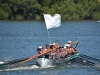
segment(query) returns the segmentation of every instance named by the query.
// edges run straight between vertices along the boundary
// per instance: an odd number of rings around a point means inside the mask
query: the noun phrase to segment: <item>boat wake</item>
[[[23,66],[15,67],[3,68],[0,69],[0,72],[5,71],[13,71],[26,70],[31,70],[40,69],[47,68],[56,67],[54,66],[49,65],[45,67],[41,67],[37,65],[30,65],[32,66],[28,65],[30,66]]]
[[[100,68],[100,63],[95,63],[97,64],[93,66],[95,67],[98,68]]]
[[[47,69],[52,68],[58,68],[56,67],[63,68],[94,68],[92,67],[87,66],[83,65],[75,64],[71,65],[70,63],[70,65],[66,65],[60,66],[62,65],[58,66],[52,66],[50,65],[49,67],[49,65],[45,67],[39,67],[38,65],[26,66],[19,67],[7,68],[0,69],[0,72],[7,71],[13,71],[26,70],[31,70],[40,69],[49,68]],[[100,68],[100,64],[98,64],[93,67],[96,68],[94,67],[99,68]]]
[[[24,70],[34,70],[38,69],[36,70],[46,69],[44,68],[49,69],[54,68],[52,69],[59,68],[100,68],[100,63],[96,63],[95,65],[91,67],[92,66],[83,65],[79,63],[76,63],[71,61],[69,62],[65,62],[58,64],[52,65],[54,66],[49,65],[45,67],[40,67],[39,65],[35,64],[29,64],[16,67],[10,67],[6,66],[4,67],[0,67],[0,72],[7,71],[18,71],[21,70],[19,71]]]
[[[35,65],[31,65],[33,66],[22,66],[9,68],[4,68],[0,69],[0,72],[5,71],[12,71],[25,70],[31,70],[39,68],[39,66]]]

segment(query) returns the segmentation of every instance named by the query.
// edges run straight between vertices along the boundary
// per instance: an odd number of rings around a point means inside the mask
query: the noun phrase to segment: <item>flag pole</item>
[[[49,33],[48,28],[47,30],[50,43],[51,44],[50,34]]]

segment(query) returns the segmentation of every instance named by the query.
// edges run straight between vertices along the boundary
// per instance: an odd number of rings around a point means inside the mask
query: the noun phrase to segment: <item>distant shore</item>
[[[6,0],[8,1],[4,0],[1,0],[0,3],[0,20],[43,20],[43,14],[49,14],[53,16],[53,15],[57,13],[61,15],[62,16],[62,20],[100,20],[100,0],[88,0],[90,1],[86,0],[47,0],[49,1],[44,0],[40,1],[42,0]]]

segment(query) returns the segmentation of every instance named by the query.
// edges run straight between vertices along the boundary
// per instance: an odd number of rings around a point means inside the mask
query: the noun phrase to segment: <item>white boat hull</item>
[[[53,65],[54,64],[54,60],[53,59],[45,58],[36,58],[35,60],[39,65],[40,67],[44,67]]]
[[[36,58],[35,60],[40,67],[43,67],[52,66],[57,63],[61,63],[62,62],[71,60],[77,57],[78,57],[79,53],[74,54],[73,56],[65,58],[62,60],[56,60],[48,58]]]

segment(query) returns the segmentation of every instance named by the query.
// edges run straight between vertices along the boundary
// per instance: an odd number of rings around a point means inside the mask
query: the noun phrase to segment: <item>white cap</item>
[[[71,43],[73,41],[69,40],[68,43]]]
[[[55,43],[52,44],[55,45]]]
[[[48,45],[52,45],[54,44],[50,44]]]
[[[42,46],[37,47],[40,48],[42,48]]]
[[[65,48],[67,44],[65,44],[64,46]]]
[[[67,47],[70,47],[70,44],[66,44]]]
[[[66,46],[63,47],[66,48]]]

